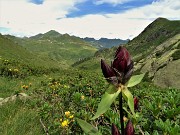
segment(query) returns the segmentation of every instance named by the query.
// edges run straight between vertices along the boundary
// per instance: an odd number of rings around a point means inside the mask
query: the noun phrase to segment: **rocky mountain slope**
[[[147,72],[148,77],[151,78],[154,83],[159,86],[164,87],[173,87],[180,88],[180,80],[179,82],[180,76],[180,34],[178,34],[170,38],[161,44],[156,47],[151,54],[150,54],[146,57],[142,59],[135,64],[135,70],[139,70],[141,72]]]
[[[180,52],[180,21],[171,21],[164,18],[157,18],[156,20],[149,25],[135,38],[129,42],[125,45],[131,54],[135,63],[135,73],[144,72],[142,73],[147,73],[146,76],[150,80],[155,84],[161,87],[171,87],[180,88]],[[91,69],[100,71],[100,59],[105,59],[110,62],[113,58],[114,53],[117,47],[112,47],[114,48],[101,50],[97,52],[96,52],[94,57],[81,63],[76,65],[79,68],[87,69]]]
[[[144,73],[147,72],[147,76],[157,85],[163,87],[171,87],[180,88],[180,81],[176,81],[180,79],[180,73],[178,72],[180,69],[180,62],[179,64],[180,52],[180,21],[171,21],[164,18],[158,18],[153,22],[148,26],[148,27],[144,29],[141,34],[126,45],[129,50],[133,56],[134,61],[136,61],[135,67],[135,71],[139,71]],[[172,64],[174,68],[170,69],[172,66]]]

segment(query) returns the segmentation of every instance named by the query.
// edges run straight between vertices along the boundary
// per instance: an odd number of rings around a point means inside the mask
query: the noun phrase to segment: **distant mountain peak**
[[[45,33],[43,34],[45,35],[53,36],[62,35],[60,33],[54,30],[51,30]]]
[[[156,19],[154,20],[156,21],[169,21],[167,18],[159,17]]]
[[[37,39],[48,38],[52,38],[61,36],[63,35],[58,32],[54,30],[51,30],[43,34],[41,33],[31,37],[29,38],[33,39]]]

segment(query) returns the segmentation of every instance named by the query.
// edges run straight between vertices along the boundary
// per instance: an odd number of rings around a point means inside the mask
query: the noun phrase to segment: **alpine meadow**
[[[180,20],[169,20],[165,18],[157,18],[150,24],[136,37],[131,40],[112,39],[104,38],[99,39],[89,38],[81,38],[77,36],[72,36],[68,34],[62,34],[54,30],[51,30],[45,33],[29,37],[17,37],[12,35],[0,34],[0,135],[84,135],[86,134],[95,135],[180,135],[180,37]]]

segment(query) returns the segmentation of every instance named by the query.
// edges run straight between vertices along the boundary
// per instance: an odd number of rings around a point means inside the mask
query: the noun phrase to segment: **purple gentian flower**
[[[112,66],[110,66],[103,61],[105,60],[101,60],[101,68],[104,76],[108,82],[117,86],[119,85],[117,84],[122,84],[124,85],[130,78],[132,74],[133,70],[133,61],[132,61],[129,53],[125,47],[120,46],[117,50],[115,54],[114,60],[111,65]]]

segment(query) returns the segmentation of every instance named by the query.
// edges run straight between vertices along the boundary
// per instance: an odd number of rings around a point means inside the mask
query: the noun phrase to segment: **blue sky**
[[[44,0],[29,0],[29,2],[33,3],[38,5],[43,4]]]
[[[31,36],[35,35],[39,33],[44,33],[52,29],[57,31],[63,34],[66,33],[77,36],[84,37],[93,37],[98,39],[102,37],[111,38],[131,39],[138,35],[146,26],[159,17],[163,17],[172,20],[180,20],[180,0],[0,0],[0,33],[5,34],[9,34],[17,36]]]
[[[66,16],[69,17],[74,17],[86,15],[91,14],[102,14],[113,13],[117,13],[126,11],[130,9],[139,7],[149,4],[153,2],[153,0],[143,0],[131,1],[120,4],[115,5],[113,4],[108,3],[96,4],[92,0],[88,0],[88,1],[81,3],[79,3],[75,5],[78,10],[71,12]]]

